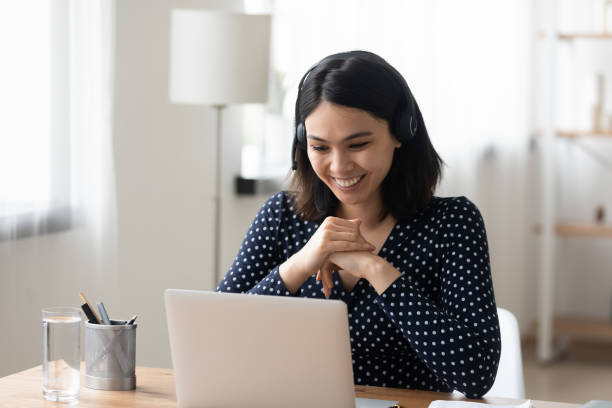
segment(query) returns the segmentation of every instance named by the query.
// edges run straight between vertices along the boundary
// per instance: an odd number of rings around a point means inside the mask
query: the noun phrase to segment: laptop
[[[306,407],[354,408],[355,400],[347,311],[346,305],[342,301],[270,296],[256,296],[188,290],[166,289],[165,303],[178,406],[182,408],[201,407]]]

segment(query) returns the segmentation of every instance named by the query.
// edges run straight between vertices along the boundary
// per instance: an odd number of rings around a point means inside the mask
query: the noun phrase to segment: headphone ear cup
[[[297,126],[296,132],[296,136],[298,144],[300,148],[305,149],[306,145],[306,131],[304,126],[303,123],[299,123]]]
[[[399,141],[403,143],[407,142],[412,139],[416,135],[417,129],[417,123],[416,116],[412,113],[416,111],[414,108],[407,111],[403,111],[398,114],[395,121],[394,134]]]
[[[410,128],[410,114],[406,112],[401,112],[397,117],[395,123],[394,131],[394,135],[401,143],[405,143],[411,139],[413,135]]]

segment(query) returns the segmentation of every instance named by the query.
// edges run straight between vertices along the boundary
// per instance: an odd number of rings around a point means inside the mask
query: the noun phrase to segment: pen
[[[97,320],[97,319],[89,305],[86,303],[82,303],[81,307],[87,318],[90,323],[99,324],[100,324],[99,320]]]
[[[79,295],[84,304],[81,306],[85,313],[91,323],[100,324],[100,319],[93,308],[92,308],[84,294],[80,291]],[[86,309],[88,309],[91,314],[91,317],[88,313]]]
[[[103,324],[107,325],[111,325],[111,322],[108,315],[103,303],[104,302],[98,302],[97,304],[100,315],[101,315]]]
[[[135,315],[125,324],[128,325],[132,325],[135,321],[137,317],[137,315]]]

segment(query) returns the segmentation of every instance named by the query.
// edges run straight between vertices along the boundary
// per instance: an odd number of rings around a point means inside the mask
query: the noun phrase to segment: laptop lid
[[[199,407],[354,407],[355,401],[347,312],[347,306],[341,301],[270,296],[256,296],[199,291],[168,289],[165,293],[165,302],[178,405],[182,408]]]

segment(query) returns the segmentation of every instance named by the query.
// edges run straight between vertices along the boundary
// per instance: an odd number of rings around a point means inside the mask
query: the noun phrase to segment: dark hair
[[[324,100],[335,104],[364,110],[376,117],[386,120],[392,135],[402,143],[401,147],[395,149],[390,169],[381,186],[383,208],[380,216],[382,221],[390,212],[397,220],[410,216],[430,203],[436,186],[440,180],[443,162],[431,144],[421,113],[403,77],[394,68],[378,55],[364,51],[353,51],[328,56],[311,68],[302,79],[296,102],[294,150],[295,169],[291,178],[291,187],[295,194],[294,209],[306,220],[320,222],[326,217],[335,214],[339,201],[328,187],[316,175],[308,158],[304,136],[298,137],[298,131],[303,132],[304,119]],[[414,118],[416,131],[410,134],[410,130],[414,130],[411,119],[410,127],[399,125],[400,119],[408,114]]]

